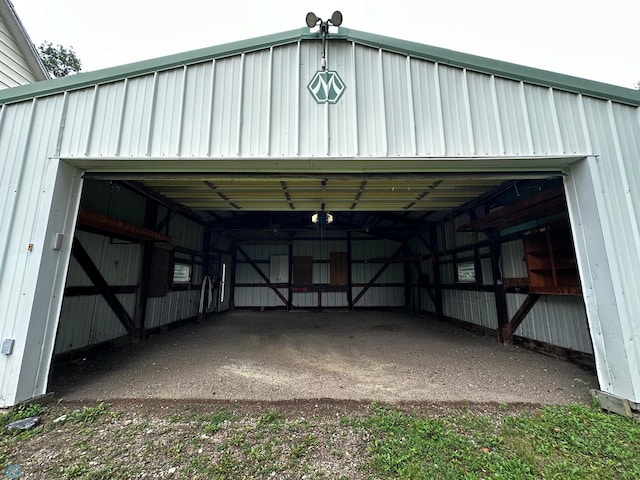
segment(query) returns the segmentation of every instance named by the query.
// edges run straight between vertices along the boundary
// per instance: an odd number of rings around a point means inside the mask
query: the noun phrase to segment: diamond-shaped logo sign
[[[316,72],[307,87],[312,95],[318,103],[329,103],[333,104],[337,103],[346,88],[344,83],[339,76],[337,72],[328,70]]]

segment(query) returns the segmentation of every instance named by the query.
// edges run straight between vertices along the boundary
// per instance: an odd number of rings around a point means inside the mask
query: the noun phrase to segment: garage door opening
[[[256,349],[251,338],[278,338],[274,348],[285,355],[292,350],[284,341],[294,331],[312,369],[319,362],[330,369],[326,355],[339,356],[344,377],[326,385],[340,398],[341,384],[356,385],[349,378],[362,376],[361,386],[374,385],[354,367],[362,364],[343,352],[370,359],[367,367],[389,376],[390,365],[411,370],[428,385],[427,371],[439,372],[437,365],[458,349],[431,346],[430,340],[466,335],[452,325],[483,334],[466,338],[466,353],[489,348],[489,353],[471,353],[461,361],[473,364],[478,357],[494,358],[493,369],[524,356],[521,346],[553,355],[541,361],[573,360],[561,368],[581,370],[585,384],[593,385],[593,358],[561,179],[552,175],[520,174],[506,180],[503,175],[394,176],[389,174],[357,181],[351,176],[225,178],[152,175],[125,179],[89,174],[85,180],[77,232],[57,339],[52,384],[64,390],[81,377],[91,386],[98,379],[97,396],[105,395],[118,371],[164,364],[163,368],[150,369],[148,384],[163,384],[164,367],[176,370],[198,362],[186,356],[172,367],[145,355],[169,355],[223,328],[240,329],[244,334],[223,347],[212,340],[197,358],[221,354],[229,360]],[[438,360],[402,366],[395,351],[375,359],[376,342],[392,346],[399,331],[410,335],[402,341],[410,342],[419,330],[422,340],[409,348],[398,345],[399,352],[414,351],[417,359],[436,351]],[[496,398],[496,383],[476,381],[477,392],[454,383],[447,387],[471,398]],[[197,379],[212,373],[206,370],[179,374],[195,393],[204,394]],[[273,371],[260,374],[259,357],[252,368],[242,366],[246,378],[278,378]],[[99,361],[87,349],[115,344],[122,345]],[[503,344],[514,344],[511,359],[495,357]],[[325,356],[314,353],[319,332],[327,342]],[[362,353],[347,342],[357,337],[370,349]],[[332,222],[313,222],[313,214],[331,214]],[[375,400],[375,392],[366,388],[353,395]],[[291,361],[271,355],[284,371]],[[282,387],[287,395],[305,395],[305,391]],[[89,364],[97,378],[81,374]],[[576,392],[571,381],[561,389]],[[385,388],[379,387],[378,396],[386,399]],[[428,392],[415,386],[406,391]],[[398,400],[405,395],[391,388]],[[478,373],[492,379],[495,373]],[[157,395],[168,393],[158,386]],[[392,383],[404,385],[397,377]]]

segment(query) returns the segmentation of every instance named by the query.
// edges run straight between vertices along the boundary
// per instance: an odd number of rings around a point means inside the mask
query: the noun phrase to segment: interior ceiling
[[[338,229],[362,231],[387,238],[405,238],[426,227],[426,222],[436,222],[454,210],[479,198],[485,198],[509,188],[520,179],[544,177],[538,174],[443,174],[380,174],[358,175],[329,174],[305,175],[242,175],[238,174],[160,175],[143,176],[129,183],[161,197],[177,207],[188,209],[207,223],[210,230],[223,232],[241,240],[288,239],[292,231],[319,228],[310,221],[313,212],[326,211],[333,215],[335,221],[324,230]]]

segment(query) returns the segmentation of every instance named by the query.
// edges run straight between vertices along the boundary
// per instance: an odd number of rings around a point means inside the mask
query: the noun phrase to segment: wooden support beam
[[[347,295],[347,299],[348,307],[349,311],[353,310],[353,289],[352,266],[352,236],[351,231],[347,231],[347,276],[348,274],[347,282],[348,286]]]
[[[499,234],[490,230],[487,234],[490,240],[490,251],[491,269],[494,288],[494,297],[495,301],[498,327],[497,329],[498,337],[498,341],[505,344],[505,329],[509,321],[507,308],[506,293],[500,265],[501,251],[501,242]]]
[[[358,294],[353,300],[353,305],[357,304],[358,302],[384,272],[388,268],[391,263],[386,263],[382,265],[382,266],[374,276]],[[403,245],[396,250],[392,256],[398,255],[402,251]]]
[[[129,239],[141,241],[158,241],[171,242],[171,237],[166,235],[160,234],[153,230],[132,224],[87,210],[81,209],[79,212],[77,222],[79,227],[85,227],[89,229]]]
[[[504,343],[512,343],[512,336],[525,318],[542,295],[538,294],[529,294],[511,319],[502,329],[502,337]]]
[[[288,299],[281,293],[279,289],[270,282],[270,280],[259,267],[255,261],[238,245],[236,245],[236,250],[243,255],[248,262],[255,270],[258,274],[266,283],[268,287],[272,289],[288,308],[291,308],[291,305]]]
[[[98,289],[100,293],[115,314],[121,322],[131,337],[135,339],[136,337],[135,325],[133,320],[106,281],[95,264],[77,238],[74,238],[73,243],[72,253],[91,281]]]

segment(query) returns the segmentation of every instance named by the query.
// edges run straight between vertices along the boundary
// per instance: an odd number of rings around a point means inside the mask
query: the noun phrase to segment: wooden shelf
[[[581,289],[577,266],[577,262],[572,242],[572,238],[568,224],[559,224],[548,227],[543,231],[530,234],[524,237],[524,249],[529,281],[529,288],[531,293],[566,295],[581,295]]]

